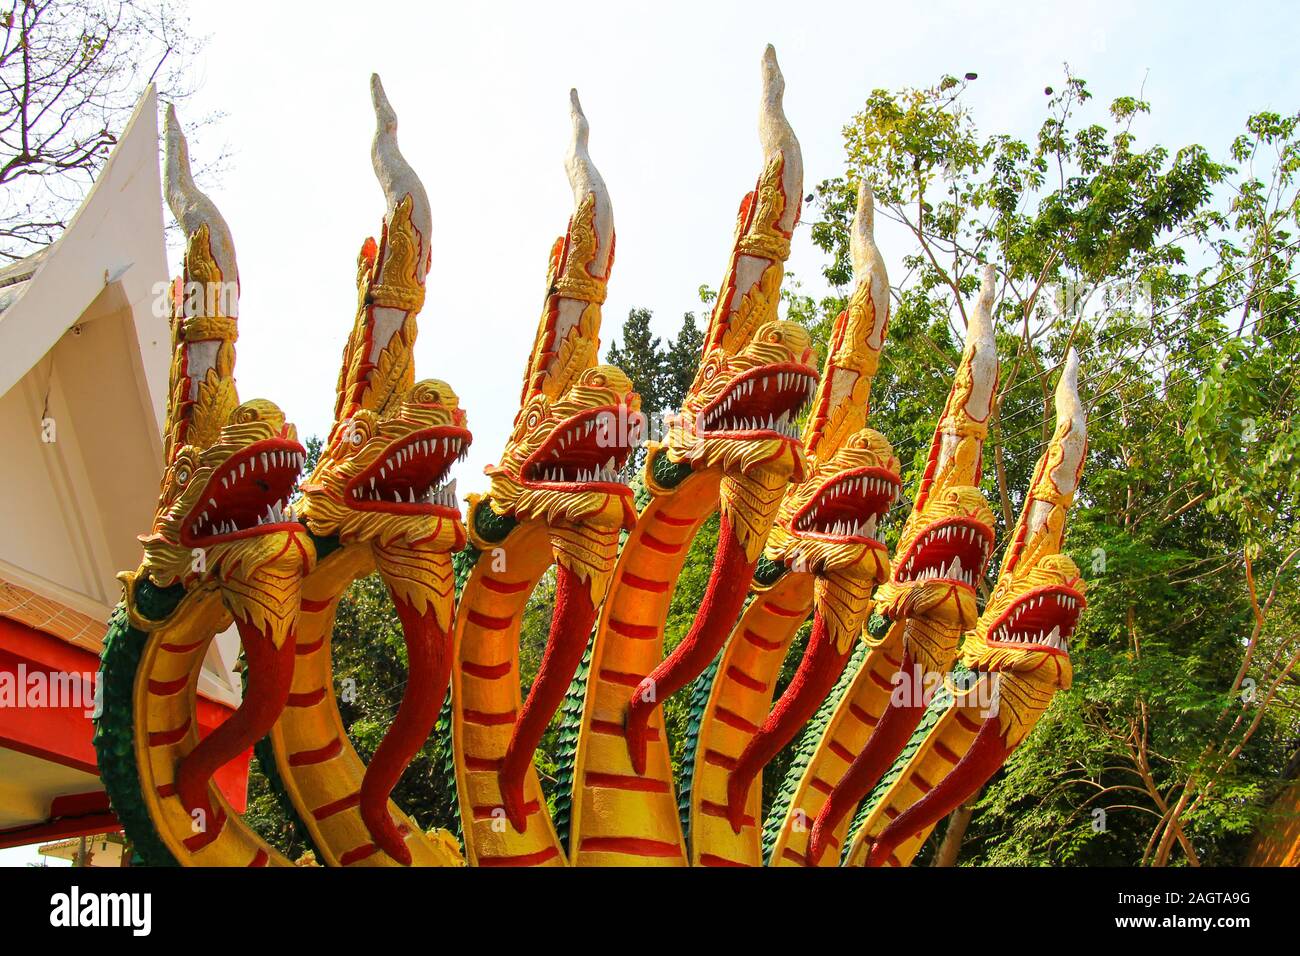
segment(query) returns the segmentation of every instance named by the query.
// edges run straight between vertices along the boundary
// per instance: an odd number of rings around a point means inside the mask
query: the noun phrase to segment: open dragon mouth
[[[817,384],[817,377],[806,366],[788,363],[764,366],[744,373],[721,395],[702,410],[697,417],[698,430],[701,435],[753,438],[777,437],[798,440],[798,419],[804,407],[812,400]]]
[[[982,577],[993,546],[994,532],[986,525],[969,517],[954,517],[937,522],[927,527],[917,538],[907,552],[896,562],[895,582],[910,583],[940,579],[973,589],[977,580]]]
[[[530,486],[563,487],[579,486],[585,489],[600,486],[613,493],[631,493],[620,474],[640,436],[639,414],[630,410],[620,416],[620,406],[611,405],[592,409],[569,418],[558,425],[544,443],[524,464],[522,477]]]
[[[466,455],[471,442],[470,432],[465,428],[448,425],[422,429],[393,444],[385,453],[348,484],[345,493],[348,504],[355,509],[410,515],[435,514],[452,518],[459,518],[455,479],[447,481],[452,466]]]
[[[992,646],[1009,646],[1027,650],[1049,651],[1069,655],[1068,641],[1073,632],[1086,602],[1078,591],[1064,586],[1052,585],[1033,589],[1010,606],[988,629],[987,643]]]
[[[813,499],[796,514],[793,523],[793,530],[800,535],[884,547],[879,538],[878,524],[896,501],[901,489],[901,481],[886,469],[872,466],[855,469],[838,475],[817,492]]]
[[[182,538],[184,544],[191,546],[212,544],[279,530],[299,528],[288,509],[288,502],[296,484],[305,459],[305,450],[298,442],[284,438],[271,438],[254,443],[232,456],[218,467],[204,489],[200,501],[185,519]]]

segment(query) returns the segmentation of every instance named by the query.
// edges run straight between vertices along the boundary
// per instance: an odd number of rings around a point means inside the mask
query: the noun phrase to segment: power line
[[[1118,391],[1139,369],[1133,369],[1091,400],[1091,404],[1095,406],[1103,399]],[[1227,339],[1238,333],[1228,333],[1209,340],[1190,350],[1186,356],[1188,360],[1198,352],[1210,346]],[[1017,439],[1035,431],[1045,423],[1040,422],[1012,435],[1001,438],[1000,444],[1004,447]],[[1247,328],[1252,328],[1281,309],[1295,305],[1298,300],[1294,299],[1284,305],[1259,316],[1253,321],[1242,327],[1242,332]],[[1166,373],[1172,365],[1167,359],[1159,365],[1162,374]],[[1164,382],[1166,387],[1181,379],[1170,378]],[[1187,368],[1186,364],[1175,364],[1175,368]],[[1016,416],[1011,416],[1005,421],[1009,421]]]
[[[1283,253],[1300,244],[1300,238],[1274,252],[1258,258],[1181,300],[1153,313],[1148,319],[1152,321],[1203,297],[1217,287],[1242,274],[1258,264]],[[1116,330],[1109,335],[1099,338],[1089,350],[1080,350],[1080,356],[1098,351],[1103,345],[1117,337],[1125,330]],[[1021,380],[1004,392],[1003,397],[1015,389],[1039,379],[1060,366],[1045,368],[1038,374]],[[1252,297],[1266,293],[1282,283],[1278,282],[1261,290],[1256,290],[1232,307],[1245,304]]]
[[[1180,300],[1148,316],[1148,322],[1153,322],[1157,319],[1202,298],[1221,285],[1244,273],[1256,265],[1300,245],[1300,237],[1275,252],[1257,258]],[[1003,399],[1017,389],[1039,380],[1060,368],[1060,363],[1044,368],[1041,372],[1019,381],[1001,394]],[[1253,298],[1262,295],[1300,275],[1296,273],[1261,289],[1255,289],[1244,298],[1232,304],[1231,308],[1246,304]],[[1095,341],[1090,349],[1079,350],[1080,358],[1098,352],[1102,346],[1129,330],[1119,329]],[[894,450],[899,453],[915,445],[920,439],[909,437]],[[1166,344],[1166,337],[1160,337],[1138,355],[1144,355],[1157,344]],[[1081,381],[1081,385],[1109,370],[1109,366],[1091,376],[1085,376]],[[1032,409],[1023,409],[1003,420],[1003,424],[1007,422]]]
[[[1146,355],[1159,344],[1167,344],[1167,338],[1158,338],[1135,355],[1122,356],[1104,368],[1081,378],[1079,383],[1082,385],[1103,376],[1119,364],[1122,359],[1136,360]],[[1274,283],[1262,290],[1257,290],[1241,300],[1232,304],[1231,309],[1244,304],[1254,297],[1267,292],[1296,278],[1300,278],[1300,271]],[[1054,371],[1061,366],[1057,365],[1045,369],[1040,373],[1028,379],[1022,380],[1002,395],[1004,396],[1021,385],[1037,380],[1049,372]],[[998,425],[1003,426],[1027,413],[1035,410],[1032,405],[1013,413],[1000,421]],[[1222,335],[1191,350],[1190,354],[1194,354],[1210,344],[1223,341],[1232,336],[1240,333],[1226,332]],[[909,436],[906,440],[898,445],[894,450],[898,454],[918,444],[920,439]],[[1271,310],[1267,313],[1261,315],[1253,322],[1247,326],[1252,327],[1283,308],[1294,304],[1296,300],[1291,300],[1284,306]],[[1214,286],[1209,286],[1196,294],[1169,308],[1175,308],[1209,292]],[[1120,332],[1116,332],[1107,339],[1099,340],[1089,352],[1081,352],[1081,355],[1095,353],[1102,343],[1114,338]],[[1015,438],[1033,431],[1039,426],[1035,425],[1011,437],[1001,440],[1003,445]],[[1093,399],[1094,403],[1116,389],[1112,388]],[[1157,318],[1158,314],[1151,317]]]

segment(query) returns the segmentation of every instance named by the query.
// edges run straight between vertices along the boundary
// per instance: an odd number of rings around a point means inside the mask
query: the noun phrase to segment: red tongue
[[[923,797],[892,821],[872,844],[866,866],[882,866],[889,862],[896,848],[911,837],[944,818],[988,781],[1004,763],[1010,752],[1004,745],[997,717],[989,717],[984,722],[968,751],[945,777]]]
[[[389,796],[406,768],[428,738],[435,723],[450,680],[452,633],[438,628],[434,609],[430,604],[422,615],[390,589],[403,630],[408,656],[408,675],[406,688],[396,716],[369,762],[360,790],[360,813],[375,843],[387,854],[404,865],[411,866],[412,859],[402,833],[388,811]]]
[[[743,825],[747,797],[754,780],[761,771],[807,722],[834,687],[852,651],[852,644],[841,654],[837,649],[822,615],[818,613],[815,617],[809,643],[791,682],[758,732],[752,737],[728,778],[728,815],[733,831],[739,835]]]
[[[858,806],[900,754],[924,713],[926,701],[908,705],[896,705],[892,699],[863,749],[855,758],[843,777],[833,789],[827,801],[817,816],[810,836],[808,852],[809,863],[815,866],[828,846],[840,821]],[[910,652],[905,652],[898,671],[909,679],[914,668]]]
[[[527,815],[524,796],[525,777],[538,743],[562,702],[584,653],[596,619],[596,609],[591,599],[589,586],[572,570],[559,563],[557,567],[557,589],[549,639],[536,677],[517,721],[498,774],[499,787],[507,817],[517,832],[525,832]]]
[[[278,650],[269,636],[241,617],[235,617],[247,664],[244,698],[237,710],[198,744],[179,764],[176,774],[176,792],[189,813],[199,810],[204,814],[203,824],[209,835],[215,835],[224,820],[219,817],[209,798],[209,781],[219,769],[252,747],[270,731],[287,702],[291,687],[294,664],[295,631],[291,629]]]
[[[661,702],[693,680],[709,665],[727,638],[740,614],[757,561],[748,560],[725,515],[721,519],[717,554],[700,610],[690,631],[669,657],[662,661],[634,690],[626,717],[626,736],[632,765],[637,775],[644,775],[647,757],[648,721]]]

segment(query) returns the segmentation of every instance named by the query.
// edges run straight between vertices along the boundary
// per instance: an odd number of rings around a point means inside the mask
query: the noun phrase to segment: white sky
[[[1244,9],[1205,4],[1075,3],[1050,9],[1041,0],[976,15],[970,3],[668,2],[633,4],[242,3],[198,3],[193,28],[211,38],[199,69],[203,87],[180,116],[218,110],[228,115],[192,143],[196,166],[224,143],[234,150],[229,171],[207,188],[234,230],[243,287],[237,373],[243,398],[264,397],[279,403],[304,437],[328,431],[342,343],[353,319],[355,256],[362,240],[377,231],[384,204],[369,165],[369,73],[378,70],[400,118],[401,147],[425,183],[434,206],[433,262],[417,351],[417,377],[445,379],[457,390],[476,438],[470,457],[457,471],[461,493],[485,486],[481,468],[498,456],[515,411],[522,372],[538,319],[550,243],[563,231],[572,203],[562,165],[569,133],[567,92],[576,85],[591,125],[591,152],[611,191],[618,235],[617,256],[604,315],[602,353],[633,305],[652,308],[660,335],[673,335],[685,310],[698,308],[697,287],[722,280],[737,204],[760,170],[756,131],[760,57],[766,42],[774,43],[787,81],[786,110],[803,146],[806,191],[843,170],[842,128],[872,88],[932,84],[943,72],[980,74],[966,97],[981,128],[1031,137],[1042,117],[1045,84],[1061,84],[1063,62],[1089,81],[1099,115],[1114,96],[1144,91],[1154,115],[1137,127],[1142,143],[1204,143],[1220,158],[1250,110],[1294,110],[1300,100],[1294,57],[1293,11],[1280,4]],[[819,293],[822,258],[802,226],[788,268]]]

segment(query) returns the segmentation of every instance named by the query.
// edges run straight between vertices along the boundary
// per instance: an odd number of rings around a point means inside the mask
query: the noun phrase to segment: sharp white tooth
[[[395,503],[401,503],[400,492],[396,491],[394,493],[395,499]]]
[[[408,503],[415,503],[415,498],[413,486],[408,492]]]
[[[1055,625],[1047,638],[1047,643],[1056,647],[1060,647],[1061,639],[1060,627]]]
[[[380,479],[385,478],[387,473],[387,466],[383,466],[385,467],[381,467],[380,476],[379,474]]]

